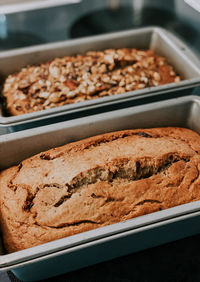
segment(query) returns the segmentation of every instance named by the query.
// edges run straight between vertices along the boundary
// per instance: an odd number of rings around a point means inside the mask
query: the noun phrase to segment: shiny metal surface
[[[200,22],[199,13],[191,8],[182,0],[170,0],[166,1],[156,0],[120,0],[117,1],[113,0],[83,0],[78,4],[27,12],[18,13],[7,16],[3,25],[1,22],[0,33],[6,24],[7,33],[6,37],[0,39],[0,49],[3,50],[26,46],[30,45],[34,43],[21,39],[22,34],[35,38],[35,45],[41,42],[53,42],[88,35],[114,31],[130,28],[140,27],[152,25],[158,25],[166,28],[182,38],[188,44],[194,49],[196,53],[200,56]],[[18,39],[12,38],[13,34],[18,34]]]
[[[0,8],[1,14],[8,14],[12,13],[21,12],[46,8],[53,7],[57,6],[64,5],[72,4],[80,2],[82,0],[55,0],[57,1],[51,0],[1,0],[0,3]]]
[[[199,12],[200,12],[200,0],[185,0],[186,3]]]

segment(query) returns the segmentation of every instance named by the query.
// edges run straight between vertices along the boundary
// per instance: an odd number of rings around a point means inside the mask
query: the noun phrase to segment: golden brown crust
[[[140,50],[124,48],[115,50],[111,49],[99,52],[89,52],[85,55],[69,56],[62,58],[57,58],[50,62],[45,63],[38,66],[29,66],[24,68],[16,74],[9,75],[5,82],[3,89],[3,94],[6,99],[7,112],[12,115],[18,115],[78,102],[116,94],[121,94],[130,91],[180,81],[180,77],[175,72],[172,67],[167,63],[166,59],[157,55],[151,50]]]
[[[38,154],[24,161],[18,165],[1,172],[0,177],[0,205],[1,225],[6,249],[11,252],[27,248],[57,239],[110,224],[193,201],[200,200],[200,179],[199,175],[200,163],[200,136],[191,130],[180,128],[156,128],[154,129],[144,129],[128,130],[100,135],[76,142]]]

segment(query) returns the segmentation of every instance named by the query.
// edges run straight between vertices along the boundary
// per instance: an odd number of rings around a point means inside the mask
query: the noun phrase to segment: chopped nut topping
[[[11,114],[16,115],[29,112],[75,103],[111,95],[120,94],[130,91],[142,89],[146,87],[157,86],[166,83],[174,82],[178,83],[181,79],[175,72],[173,68],[166,62],[165,58],[158,56],[151,50],[140,50],[124,48],[122,49],[110,49],[102,51],[90,51],[83,55],[68,56],[61,58],[57,58],[49,62],[36,66],[32,66],[24,67],[18,74],[9,75],[4,84],[3,93],[6,98],[9,110]]]

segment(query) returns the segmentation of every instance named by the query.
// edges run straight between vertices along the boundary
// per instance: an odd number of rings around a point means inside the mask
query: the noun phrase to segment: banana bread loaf
[[[151,50],[140,50],[123,48],[125,49],[112,49],[96,52],[89,52],[85,55],[67,56],[63,58],[57,58],[50,62],[45,63],[38,66],[30,66],[23,68],[20,72],[8,76],[3,87],[3,95],[6,101],[6,111],[11,115],[18,115],[78,102],[116,94],[121,94],[129,91],[180,81],[180,77],[175,72],[172,66],[167,63],[166,59],[157,55]]]
[[[23,161],[19,165],[2,171],[0,175],[0,218],[5,247],[9,253],[11,252],[27,248],[60,238],[139,216],[183,204],[200,199],[200,179],[199,175],[200,165],[200,136],[191,130],[180,128],[157,128],[153,129],[142,129],[121,131],[97,136],[69,144],[43,152]]]

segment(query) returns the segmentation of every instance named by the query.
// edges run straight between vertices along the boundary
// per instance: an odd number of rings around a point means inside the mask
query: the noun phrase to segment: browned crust
[[[151,50],[140,50],[124,48],[116,50],[112,49],[96,52],[89,52],[85,55],[68,56],[61,58],[57,58],[50,62],[45,63],[38,66],[30,66],[23,68],[20,72],[8,76],[3,87],[3,94],[6,99],[7,112],[11,115],[19,115],[23,114],[64,105],[116,94],[121,94],[126,92],[165,84],[173,82],[179,82],[180,78],[175,72],[172,66],[169,65],[165,58],[157,55]]]
[[[34,156],[13,167],[1,172],[0,177],[0,218],[5,247],[10,252],[27,248],[53,240],[114,223],[200,199],[200,179],[199,175],[200,163],[200,136],[191,130],[180,128],[172,128],[139,129],[122,131],[100,135],[52,149]]]

